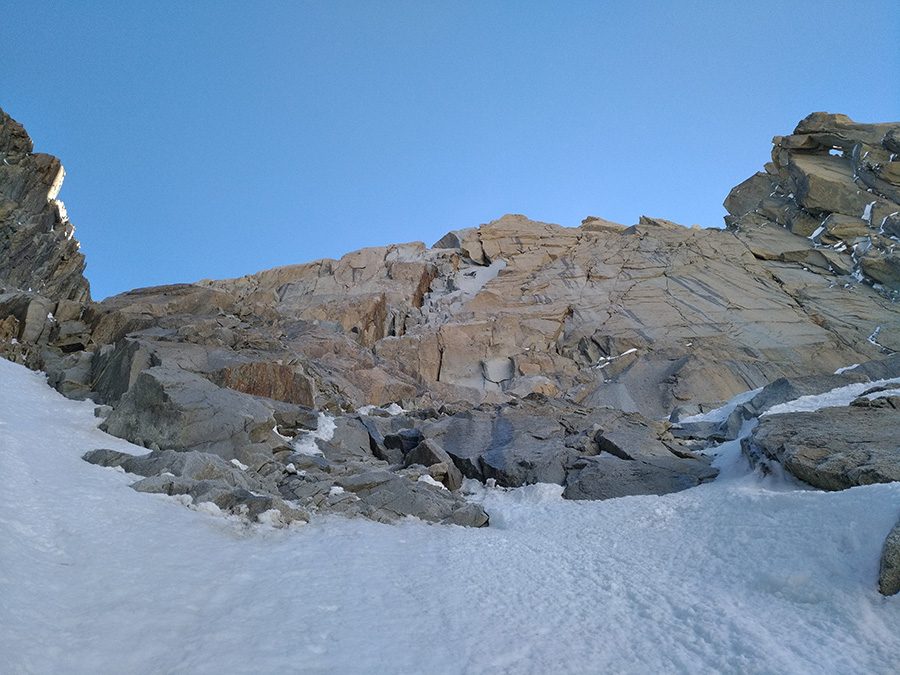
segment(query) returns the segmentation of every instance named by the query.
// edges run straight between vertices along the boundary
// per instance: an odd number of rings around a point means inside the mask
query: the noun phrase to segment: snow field
[[[476,530],[428,525],[411,520],[393,526],[330,516],[290,530],[255,526],[186,509],[174,499],[131,491],[132,476],[87,464],[79,457],[95,447],[147,452],[98,431],[91,404],[68,401],[46,386],[42,376],[0,359],[0,673],[468,673],[894,673],[900,656],[900,596],[884,599],[875,589],[881,545],[900,512],[900,484],[873,485],[831,494],[808,489],[793,480],[758,476],[745,465],[736,442],[724,445],[717,461],[723,472],[715,482],[674,495],[591,502],[563,501],[558,486],[539,485],[508,491],[469,486],[491,515],[492,527]]]

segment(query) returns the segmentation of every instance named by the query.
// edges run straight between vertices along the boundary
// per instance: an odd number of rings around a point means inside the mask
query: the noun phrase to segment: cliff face
[[[675,406],[714,404],[783,376],[825,372],[900,348],[896,313],[889,299],[845,274],[853,267],[849,256],[844,266],[806,263],[806,258],[824,256],[812,241],[773,226],[760,253],[761,233],[690,229],[649,217],[629,228],[589,218],[579,229],[530,221],[522,216],[507,216],[476,229],[450,233],[431,249],[415,244],[360,251],[340,259],[269,271],[237,280],[202,283],[204,287],[229,294],[242,306],[261,303],[281,320],[302,320],[334,327],[375,357],[386,372],[410,377],[431,396],[477,404],[536,392],[591,406],[604,405],[666,417]],[[385,404],[411,395],[370,391],[354,403]],[[880,346],[868,339],[878,329]]]
[[[683,490],[715,475],[689,435],[673,434],[667,422],[720,405],[732,397],[782,378],[829,374],[849,364],[884,359],[900,349],[900,314],[895,303],[898,181],[896,146],[900,125],[858,125],[841,116],[814,114],[789,137],[776,137],[772,165],[731,191],[726,230],[700,230],[649,217],[629,227],[590,217],[574,229],[511,215],[474,228],[450,232],[430,248],[421,242],[374,248],[234,279],[140,289],[91,304],[71,228],[55,198],[62,170],[55,158],[34,154],[22,128],[4,116],[0,152],[11,161],[2,168],[0,279],[11,291],[0,297],[0,319],[9,314],[0,352],[46,370],[52,384],[66,394],[112,405],[106,429],[162,453],[141,489],[190,493],[195,498],[240,505],[229,465],[214,462],[223,493],[197,493],[196,476],[173,458],[191,452],[250,465],[254,491],[294,504],[387,520],[405,514],[464,524],[483,524],[486,517],[448,490],[433,492],[428,480],[456,490],[463,476],[514,486],[537,481],[560,482],[573,499]],[[352,412],[363,405],[386,407],[397,403],[403,414]],[[336,416],[332,423],[317,422],[315,410]],[[109,464],[126,460],[99,455],[91,460]]]
[[[74,228],[67,218],[65,207],[56,197],[62,185],[65,172],[59,160],[47,154],[32,152],[33,144],[22,126],[0,109],[0,285],[8,292],[14,289],[36,292],[49,299],[82,302],[90,300],[89,284],[83,275],[85,262],[77,241],[73,238]]]
[[[79,322],[84,304],[90,302],[90,286],[83,274],[85,262],[62,202],[56,199],[65,174],[60,161],[50,155],[32,152],[33,144],[22,126],[0,109],[0,355],[35,368],[44,366],[42,352],[46,346],[53,345],[56,352],[82,350],[87,343],[87,326]],[[62,323],[69,323],[64,331]]]

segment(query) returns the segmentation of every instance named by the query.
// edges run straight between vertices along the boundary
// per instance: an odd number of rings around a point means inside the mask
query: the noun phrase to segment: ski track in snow
[[[511,491],[483,490],[480,496],[493,521],[488,529],[431,526],[411,520],[393,526],[329,516],[299,528],[278,530],[191,511],[169,497],[136,493],[128,487],[135,477],[84,463],[80,455],[97,447],[147,452],[98,431],[91,404],[68,401],[46,386],[43,376],[0,359],[0,672],[7,673],[544,673],[894,673],[900,656],[900,597],[884,598],[875,590],[881,546],[900,511],[900,484],[872,485],[835,493],[812,491],[793,480],[759,477],[746,467],[736,442],[723,446],[721,479],[696,489],[661,497],[631,497],[601,502],[564,502],[557,486],[538,485]]]

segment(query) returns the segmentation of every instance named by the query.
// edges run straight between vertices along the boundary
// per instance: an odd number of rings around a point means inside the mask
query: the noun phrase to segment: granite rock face
[[[481,506],[466,501],[466,478],[511,487],[537,482],[557,482],[569,499],[596,499],[682,490],[715,477],[707,459],[697,452],[711,435],[727,437],[779,397],[823,385],[835,370],[853,363],[886,363],[900,347],[900,313],[894,300],[898,125],[858,125],[841,116],[813,114],[790,137],[776,137],[773,163],[730,193],[728,230],[701,230],[646,216],[630,227],[591,217],[573,229],[514,215],[448,233],[431,247],[419,242],[364,249],[340,258],[267,270],[246,277],[140,289],[92,303],[72,229],[56,196],[63,171],[54,157],[34,154],[22,127],[4,115],[0,122],[0,258],[0,354],[46,371],[50,383],[66,395],[102,403],[106,430],[151,449],[135,487],[204,501],[253,516],[277,511],[286,523],[300,513],[340,513],[389,522],[410,515],[437,522],[481,527],[489,521]],[[670,428],[669,422],[716,407],[742,392],[763,386],[764,397],[747,402],[726,425],[702,429]],[[213,478],[189,468],[210,467],[209,456],[218,458]],[[171,453],[194,458],[181,468]]]
[[[728,227],[737,231],[750,231],[774,224],[813,241],[816,251],[793,255],[788,251],[777,252],[781,258],[802,258],[808,265],[846,269],[889,292],[900,292],[900,259],[894,249],[900,232],[900,124],[857,124],[844,115],[814,113],[800,122],[792,135],[775,137],[771,163],[766,168],[732,190],[725,202]]]

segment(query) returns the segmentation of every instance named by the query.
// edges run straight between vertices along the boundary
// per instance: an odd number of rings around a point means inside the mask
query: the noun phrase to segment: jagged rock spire
[[[42,153],[33,153],[33,143],[21,125],[0,108],[0,288],[7,292],[14,290],[33,291],[51,300],[68,300],[82,303],[90,300],[90,285],[83,275],[85,260],[73,235],[75,229],[67,217],[64,205],[56,198],[66,174],[58,158]]]

